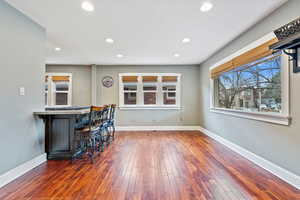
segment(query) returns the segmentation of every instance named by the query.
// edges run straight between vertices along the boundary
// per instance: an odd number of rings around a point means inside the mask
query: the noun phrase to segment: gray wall
[[[117,119],[117,124],[121,126],[145,126],[162,125],[166,126],[171,125],[199,125],[199,109],[200,111],[199,102],[199,66],[190,65],[170,66],[154,66],[97,66],[97,98],[98,104],[105,104],[112,103],[119,104],[119,91],[118,78],[119,73],[141,73],[145,72],[154,73],[182,73],[182,84],[181,101],[183,109],[179,110],[118,110]],[[112,88],[106,88],[102,86],[101,81],[103,77],[108,75],[112,76],[115,82]]]
[[[290,0],[275,12],[253,27],[211,57],[204,63],[200,67],[200,76],[201,96],[200,100],[201,108],[201,125],[209,130],[214,132],[225,138],[278,165],[300,175],[300,162],[299,158],[300,152],[300,92],[300,74],[291,74],[291,108],[292,124],[289,126],[276,125],[268,123],[245,119],[233,117],[227,115],[212,113],[209,110],[209,98],[210,94],[209,75],[209,68],[216,62],[242,48],[248,44],[260,38],[275,29],[299,17],[300,4],[300,0]]]
[[[75,105],[81,106],[90,105],[91,103],[91,68],[90,66],[78,65],[73,66],[69,65],[47,65],[46,68],[46,72],[70,73],[72,73],[72,88],[73,86],[72,95],[72,104]]]
[[[46,34],[44,29],[16,10],[3,1],[0,1],[0,65],[1,71],[0,78],[0,88],[1,94],[0,105],[1,109],[0,118],[0,175],[13,168],[43,153],[44,153],[44,129],[42,120],[34,119],[33,114],[33,110],[40,110],[44,108],[43,81],[45,54],[44,56],[45,46]],[[19,96],[18,92],[20,86],[24,86],[26,90],[26,96]]]
[[[124,65],[120,66],[112,66],[97,66],[96,74],[97,80],[96,79],[97,85],[96,84],[97,92],[97,104],[100,105],[112,103],[119,104],[119,98],[118,77],[119,73],[129,73],[131,72],[136,73],[149,72],[182,73],[182,98],[181,98],[183,109],[181,110],[118,110],[117,119],[117,124],[125,126],[136,126],[141,125],[145,126],[158,125],[199,125],[200,107],[198,100],[200,96],[199,85],[199,66],[194,65],[168,66],[128,66]],[[91,66],[53,65],[46,65],[46,72],[67,72],[73,74],[73,105],[91,105]],[[110,88],[103,87],[101,83],[102,78],[108,75],[112,76],[114,79],[114,85]]]

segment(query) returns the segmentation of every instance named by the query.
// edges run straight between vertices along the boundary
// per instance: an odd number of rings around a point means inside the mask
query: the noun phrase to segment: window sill
[[[259,121],[262,121],[277,124],[286,125],[286,126],[290,125],[290,117],[279,113],[278,114],[274,113],[265,113],[251,112],[236,110],[220,108],[210,108],[210,111],[216,113],[224,114],[242,118],[251,119]]]
[[[183,107],[175,106],[120,106],[119,109],[124,110],[181,110],[182,108]]]

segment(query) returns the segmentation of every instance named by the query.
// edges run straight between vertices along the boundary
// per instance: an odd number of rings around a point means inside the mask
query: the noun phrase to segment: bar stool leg
[[[115,125],[113,123],[112,127],[113,131],[113,135],[112,138],[114,142],[115,136]]]
[[[87,150],[87,155],[88,155],[90,159],[92,164],[94,163],[94,147],[95,149],[94,145],[94,141],[93,140],[95,139],[91,138],[86,140],[87,142],[87,147],[86,152]]]

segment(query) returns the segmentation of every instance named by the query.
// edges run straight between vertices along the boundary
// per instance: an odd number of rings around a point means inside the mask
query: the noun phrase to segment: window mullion
[[[142,76],[138,76],[137,91],[137,105],[144,105],[143,98],[144,100],[143,87]]]
[[[125,101],[124,96],[124,86],[122,78],[122,76],[119,76],[119,89],[120,93],[119,91],[119,96],[120,100],[119,98],[119,104],[120,106],[124,106],[125,103],[123,102]]]
[[[54,87],[54,83],[52,79],[52,76],[49,77],[49,81],[50,85],[49,83],[50,89],[49,87],[50,97],[50,101],[49,105],[52,106],[56,105],[55,104],[54,101],[55,103],[55,94]]]
[[[51,104],[51,89],[50,85],[51,81],[51,79],[48,75],[46,82],[47,80],[46,84],[48,89],[46,93],[47,93],[47,100],[46,98],[47,103],[46,106],[50,106]]]
[[[72,104],[72,76],[69,77],[68,88],[68,90],[67,99],[68,97],[67,101],[69,106],[73,105]]]
[[[176,91],[175,90],[176,100],[176,106],[180,106],[181,104],[181,83],[180,85],[181,81],[181,76],[177,76]]]
[[[214,93],[213,100],[214,107],[217,106],[218,108],[219,104],[218,100],[219,98],[219,88],[220,90],[219,85],[219,81],[218,79],[214,79],[213,82],[214,86],[213,84]]]
[[[159,106],[163,106],[163,95],[162,80],[162,76],[158,76],[157,83],[157,105]]]

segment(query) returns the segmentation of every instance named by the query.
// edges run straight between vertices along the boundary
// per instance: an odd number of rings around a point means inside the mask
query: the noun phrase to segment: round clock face
[[[102,82],[103,86],[108,88],[112,86],[113,86],[113,78],[110,76],[105,76],[102,80]]]

